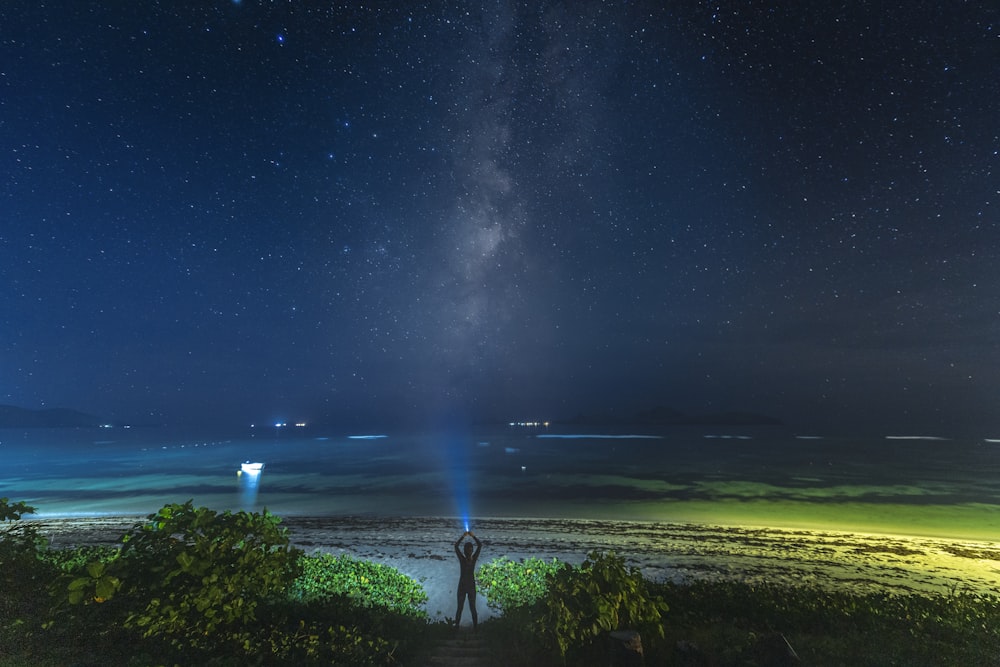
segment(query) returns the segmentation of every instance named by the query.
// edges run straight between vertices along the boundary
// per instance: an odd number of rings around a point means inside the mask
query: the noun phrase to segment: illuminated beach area
[[[270,511],[282,517],[296,545],[308,552],[348,553],[390,564],[425,584],[432,613],[451,614],[455,567],[451,544],[464,528],[464,512],[486,544],[483,558],[553,558],[579,563],[592,550],[616,551],[653,578],[676,581],[710,578],[900,591],[995,591],[1000,577],[1000,513],[992,442],[950,443],[946,452],[939,441],[878,439],[873,441],[783,438],[780,433],[678,431],[563,434],[569,436],[502,430],[456,437],[439,434],[348,434],[283,440],[164,438],[130,434],[102,444],[46,441],[17,446],[10,436],[3,441],[10,463],[5,469],[4,494],[36,506],[38,524],[56,546],[115,540],[128,527],[166,503],[187,501],[217,509]],[[891,467],[882,462],[890,458],[903,462]]]
[[[1000,545],[995,542],[821,530],[803,530],[629,521],[526,518],[480,519],[473,528],[484,542],[483,562],[504,556],[514,560],[533,557],[579,563],[593,550],[616,551],[651,579],[679,582],[730,579],[753,583],[825,587],[836,590],[947,594],[956,592],[995,593],[1000,576]],[[394,517],[293,517],[284,518],[293,544],[308,553],[348,554],[392,566],[421,583],[429,595],[427,609],[433,618],[452,616],[457,567],[450,545],[462,531],[456,518]],[[38,519],[39,530],[57,546],[112,543],[140,517],[106,517],[99,519]],[[481,619],[493,614],[484,604],[480,606]]]

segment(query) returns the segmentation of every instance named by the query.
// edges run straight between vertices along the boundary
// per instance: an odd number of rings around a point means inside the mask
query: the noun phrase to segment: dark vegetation
[[[169,505],[123,534],[120,547],[51,549],[22,517],[34,509],[0,498],[0,665],[422,665],[437,639],[452,635],[447,623],[431,623],[422,607],[427,598],[419,583],[386,566],[342,556],[309,556],[290,546],[279,519],[270,514],[217,512],[187,504]],[[648,581],[616,554],[591,553],[579,567],[556,561],[498,559],[480,566],[479,581],[487,603],[500,614],[479,629],[497,665],[607,665],[610,631],[626,628],[640,632],[647,665],[1000,665],[1000,598],[959,593],[937,596],[832,591],[811,587],[750,585],[738,582],[694,582],[681,585]]]

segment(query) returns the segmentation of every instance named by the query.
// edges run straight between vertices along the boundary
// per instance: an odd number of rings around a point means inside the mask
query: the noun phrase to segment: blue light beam
[[[469,481],[468,453],[461,438],[454,436],[447,436],[445,447],[446,458],[448,469],[448,476],[454,498],[456,513],[461,519],[466,531],[470,530],[471,500]]]

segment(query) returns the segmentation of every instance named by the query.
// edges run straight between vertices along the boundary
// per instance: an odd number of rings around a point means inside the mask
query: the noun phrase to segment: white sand
[[[591,550],[614,550],[651,579],[681,581],[702,578],[734,578],[761,582],[805,584],[861,590],[890,590],[900,592],[949,592],[957,589],[996,594],[1000,591],[1000,544],[936,538],[823,531],[640,522],[534,519],[483,519],[473,527],[484,543],[480,563],[502,556],[516,560],[533,556],[579,564]],[[458,565],[451,546],[462,532],[455,518],[289,517],[282,523],[289,529],[293,544],[307,552],[345,553],[391,566],[420,582],[428,593],[427,609],[432,619],[443,620],[455,615]],[[111,543],[140,517],[107,517],[98,519],[38,519],[39,528],[57,546],[92,543]],[[480,621],[493,616],[481,592],[478,604]],[[472,623],[467,609],[462,624]]]

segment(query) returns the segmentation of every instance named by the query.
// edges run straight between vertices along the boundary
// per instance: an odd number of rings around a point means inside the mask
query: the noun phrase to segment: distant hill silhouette
[[[632,418],[604,415],[579,415],[568,422],[575,424],[636,424],[659,425],[753,426],[780,426],[784,423],[778,418],[753,413],[733,411],[700,415],[690,415],[666,406],[659,406],[637,412]]]
[[[103,423],[98,417],[74,410],[63,408],[36,410],[28,409],[7,405],[0,405],[0,428],[64,428],[97,427]]]

